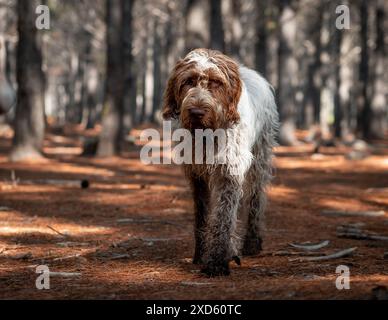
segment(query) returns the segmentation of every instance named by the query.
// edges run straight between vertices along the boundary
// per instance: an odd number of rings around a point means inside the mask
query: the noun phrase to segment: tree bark
[[[185,21],[185,54],[194,49],[208,46],[210,36],[208,31],[210,28],[207,17],[205,8],[208,2],[203,0],[188,0],[186,7],[184,11]]]
[[[15,93],[9,81],[7,74],[7,62],[8,58],[5,37],[2,35],[0,35],[0,116],[8,112],[15,103],[16,101],[15,97]]]
[[[97,156],[102,157],[108,157],[116,155],[120,152],[121,136],[121,128],[123,113],[123,73],[121,61],[122,43],[121,39],[122,17],[122,11],[121,0],[106,0],[106,15],[107,37],[107,58],[106,73],[105,96],[102,124],[102,129],[97,150]]]
[[[358,119],[357,124],[359,133],[361,133],[364,138],[369,138],[370,134],[371,113],[371,109],[370,100],[368,92],[369,70],[369,60],[368,37],[368,5],[367,0],[360,0],[360,4],[359,8],[360,12],[360,22],[361,26],[360,28],[361,50],[361,58],[359,68],[360,94],[358,101],[359,102],[358,115]]]
[[[31,158],[36,158],[42,156],[45,125],[44,114],[44,75],[42,71],[42,55],[39,47],[39,43],[35,23],[35,9],[40,2],[33,0],[25,1],[19,0],[17,4],[18,24],[19,41],[17,49],[17,78],[18,86],[16,114],[14,127],[15,133],[13,141],[13,147],[10,156],[11,160],[15,161],[19,161]]]
[[[321,77],[321,57],[322,51],[321,36],[323,20],[323,14],[325,6],[320,3],[313,7],[306,1],[305,5],[309,7],[306,13],[308,15],[307,20],[308,18],[306,34],[309,38],[312,49],[309,65],[307,67],[307,74],[305,88],[303,109],[303,124],[306,129],[314,125],[319,125],[320,119],[320,108],[321,110],[320,101],[322,80]]]
[[[224,53],[225,49],[225,38],[222,17],[222,4],[221,0],[210,0],[210,48],[214,50],[218,50]]]
[[[386,52],[385,44],[384,21],[385,17],[384,4],[384,0],[377,0],[375,11],[375,31],[376,29],[374,56],[374,64],[372,88],[371,110],[371,114],[369,128],[369,138],[375,138],[380,139],[384,138],[384,133],[387,127],[387,86],[384,80],[384,73],[388,71],[384,69],[384,60]]]
[[[267,12],[268,0],[261,1],[255,1],[256,6],[257,22],[256,29],[255,52],[255,67],[257,71],[261,73],[265,77],[267,77],[267,40],[268,36],[267,23]]]
[[[333,39],[332,44],[333,48],[332,52],[333,66],[333,82],[334,116],[334,134],[336,138],[342,138],[344,121],[344,107],[342,104],[340,93],[341,83],[341,73],[340,75],[341,67],[340,59],[341,57],[341,49],[342,35],[343,31],[333,27]]]
[[[156,122],[156,117],[157,113],[160,109],[161,105],[162,94],[162,69],[161,65],[163,57],[161,38],[162,37],[161,32],[162,25],[156,20],[154,23],[154,30],[153,53],[153,101],[152,106],[153,104],[151,119],[154,122]]]
[[[284,145],[294,145],[299,144],[295,135],[295,118],[296,114],[295,101],[295,87],[294,78],[297,72],[297,64],[293,50],[293,45],[295,41],[296,29],[296,21],[295,12],[291,5],[291,0],[279,0],[280,14],[279,39],[278,56],[278,104],[281,123],[279,137],[280,143]]]
[[[124,115],[122,130],[121,134],[123,137],[131,130],[134,123],[136,104],[136,78],[134,70],[134,58],[132,53],[133,33],[133,18],[132,13],[135,0],[122,0],[122,17],[123,21],[122,34],[122,56],[123,88],[123,93]]]

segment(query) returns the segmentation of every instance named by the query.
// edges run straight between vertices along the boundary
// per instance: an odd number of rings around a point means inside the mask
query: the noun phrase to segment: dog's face
[[[165,120],[174,119],[179,119],[181,126],[189,130],[200,129],[210,129],[227,128],[239,121],[239,115],[237,110],[237,106],[240,98],[242,85],[239,74],[237,63],[230,58],[217,51],[202,49],[197,49],[188,54],[185,58],[177,63],[169,79],[164,97],[163,116]]]

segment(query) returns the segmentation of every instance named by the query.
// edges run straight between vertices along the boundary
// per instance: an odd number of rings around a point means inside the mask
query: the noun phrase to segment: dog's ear
[[[228,109],[226,113],[226,117],[229,123],[236,123],[240,120],[240,116],[238,112],[238,103],[239,103],[242,91],[242,83],[240,75],[237,64],[232,60],[228,57],[224,57],[224,62],[227,67],[224,71],[227,75],[227,79],[229,80],[227,95],[229,99],[228,104]]]
[[[162,114],[164,120],[169,120],[173,118],[176,118],[176,116],[178,112],[178,107],[175,95],[175,85],[176,79],[174,70],[169,79],[167,83],[166,89],[164,93],[163,103]]]
[[[179,117],[179,107],[177,99],[178,99],[178,88],[180,85],[180,81],[183,74],[188,65],[184,60],[180,59],[176,64],[170,75],[166,88],[164,95],[162,114],[165,120],[176,119]]]
[[[242,88],[241,81],[238,73],[234,74],[236,75],[230,76],[230,100],[229,107],[226,114],[226,117],[229,123],[235,123],[239,122],[240,118],[240,116],[238,110],[238,104],[240,100]]]

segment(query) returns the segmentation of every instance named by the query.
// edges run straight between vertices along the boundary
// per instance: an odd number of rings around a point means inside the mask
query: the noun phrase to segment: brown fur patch
[[[201,120],[202,127],[212,129],[229,127],[240,120],[237,108],[242,89],[242,84],[239,73],[238,65],[235,61],[223,54],[217,51],[205,49],[197,49],[176,64],[172,72],[168,82],[164,97],[163,115],[164,119],[177,118],[181,117],[182,122],[185,128],[192,129],[191,119],[187,113],[190,107],[201,108],[207,112]],[[217,67],[204,69],[198,66],[196,62],[191,60],[192,54],[198,54],[203,56]]]

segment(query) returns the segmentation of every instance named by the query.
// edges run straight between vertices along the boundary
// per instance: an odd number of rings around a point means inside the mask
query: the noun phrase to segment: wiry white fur
[[[188,55],[189,61],[190,62],[195,62],[197,67],[198,68],[202,71],[204,71],[208,69],[218,69],[217,65],[209,58],[209,56],[201,54],[197,52],[192,52]]]
[[[224,156],[226,159],[227,172],[242,181],[245,175],[251,166],[254,156],[252,152],[255,145],[263,133],[263,129],[266,124],[274,130],[278,128],[277,120],[278,118],[276,105],[271,85],[261,76],[256,72],[241,65],[239,71],[243,83],[241,96],[238,106],[238,110],[240,117],[240,122],[231,129],[227,131],[227,143]]]

